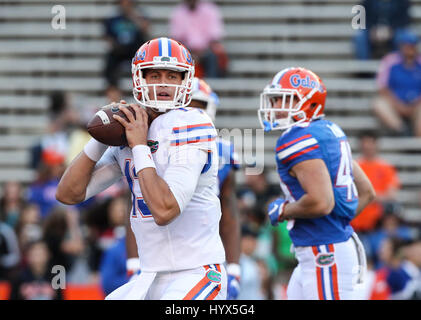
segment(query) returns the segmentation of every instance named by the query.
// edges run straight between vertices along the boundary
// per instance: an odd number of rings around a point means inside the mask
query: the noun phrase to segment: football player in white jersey
[[[135,111],[135,116],[125,108],[121,108],[128,120],[114,116],[125,128],[128,146],[109,148],[92,138],[83,150],[69,166],[61,179],[56,196],[62,203],[71,204],[83,201],[103,190],[123,176],[127,179],[132,193],[133,206],[130,215],[131,226],[137,242],[141,273],[136,280],[127,283],[110,294],[106,299],[225,299],[227,292],[227,278],[224,266],[225,253],[219,233],[219,223],[221,216],[220,203],[214,188],[217,182],[218,162],[218,153],[215,139],[217,134],[211,120],[202,110],[185,107],[190,103],[194,68],[191,54],[181,43],[167,38],[157,38],[147,42],[140,47],[132,61],[133,91],[134,98],[141,107],[131,104]]]
[[[240,291],[240,286],[241,270],[239,262],[241,252],[240,247],[240,226],[239,215],[237,211],[235,192],[235,171],[240,168],[237,158],[238,158],[230,141],[224,140],[219,137],[216,138],[219,158],[218,184],[214,186],[221,202],[220,236],[223,243],[226,255],[226,267],[228,279],[228,284],[227,299],[232,300],[237,298]],[[207,113],[213,122],[215,121],[216,110],[219,103],[219,98],[209,85],[202,79],[195,77],[193,80],[192,99],[189,107],[202,109]],[[127,228],[126,251],[127,255],[126,268],[130,281],[135,278],[140,272],[140,263],[138,257],[136,242],[133,237],[129,225]]]
[[[220,198],[222,215],[220,223],[220,233],[226,254],[226,266],[228,278],[228,292],[227,299],[232,300],[238,297],[240,290],[241,269],[239,263],[241,253],[240,242],[240,220],[238,212],[235,194],[235,171],[240,168],[237,154],[235,153],[233,144],[228,140],[217,137],[216,141],[218,146],[219,162],[218,179],[217,192]],[[211,88],[208,83],[201,79],[195,77],[193,81],[192,101],[189,106],[205,110],[211,119],[215,122],[216,110],[219,104],[219,99],[217,95]]]

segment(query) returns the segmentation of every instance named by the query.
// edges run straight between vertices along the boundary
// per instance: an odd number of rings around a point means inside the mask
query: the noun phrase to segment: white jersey
[[[156,224],[143,198],[135,170],[132,152],[129,147],[113,147],[108,149],[101,160],[102,163],[116,162],[127,180],[132,192],[133,205],[130,216],[131,225],[137,244],[141,270],[148,272],[171,271],[196,268],[205,265],[223,263],[225,259],[225,253],[219,233],[219,223],[221,216],[220,202],[214,188],[217,183],[218,163],[218,153],[215,138],[217,134],[211,120],[202,110],[191,108],[180,108],[160,115],[151,124],[148,134],[148,141],[156,168],[157,174],[163,178],[165,172],[169,165],[169,159],[181,148],[199,148],[208,152],[208,163],[204,166],[197,185],[192,197],[180,214],[172,221],[168,225],[160,226]],[[179,181],[184,181],[181,175]]]

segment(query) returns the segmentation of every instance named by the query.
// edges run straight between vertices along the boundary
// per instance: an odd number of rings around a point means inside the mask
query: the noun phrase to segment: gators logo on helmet
[[[314,120],[324,116],[323,114],[327,92],[325,86],[320,78],[313,72],[304,68],[295,67],[282,70],[275,75],[270,84],[266,86],[261,95],[260,107],[258,111],[259,120],[263,129],[266,131],[287,129],[302,122]]]

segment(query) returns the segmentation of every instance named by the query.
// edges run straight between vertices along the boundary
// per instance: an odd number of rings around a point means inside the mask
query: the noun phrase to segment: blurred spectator
[[[251,228],[257,232],[263,227],[264,227],[266,221],[263,209],[259,210],[257,208],[255,209],[246,208],[241,210],[240,223],[244,223],[248,224]]]
[[[119,101],[123,99],[123,94],[119,88],[115,86],[110,86],[106,89],[105,93],[109,104],[114,102],[118,103]]]
[[[14,232],[12,228],[8,225],[0,221],[0,280],[6,279],[10,278],[18,264],[20,260],[20,254],[18,242]]]
[[[104,73],[108,86],[118,86],[119,75],[120,67],[123,62],[127,62],[127,69],[128,71],[132,59],[135,53],[142,43],[146,42],[148,38],[149,28],[149,22],[138,8],[136,8],[134,0],[119,0],[119,11],[116,15],[109,18],[104,21],[105,33],[105,37],[109,43],[110,49],[106,56]]]
[[[55,194],[60,178],[64,172],[65,169],[64,164],[64,157],[56,157],[53,153],[50,157],[50,152],[46,152],[49,156],[39,165],[38,175],[37,179],[29,185],[28,189],[27,198],[29,202],[37,204],[40,209],[42,219],[46,218],[54,207],[62,205],[56,200]]]
[[[278,271],[278,265],[274,251],[279,249],[274,247],[274,232],[276,232],[270,224],[265,213],[265,209],[270,201],[279,195],[280,191],[279,186],[269,184],[266,176],[267,172],[265,171],[257,175],[245,175],[245,184],[237,190],[238,204],[241,214],[241,222],[246,224],[257,233],[257,242],[254,256],[263,262],[268,273],[268,277],[272,278]],[[272,289],[266,288],[265,295],[273,295]],[[266,277],[265,285],[268,285]]]
[[[401,239],[393,238],[389,238],[383,242],[383,259],[386,263],[385,269],[387,270],[387,281],[391,294],[390,298],[393,300],[421,300],[421,241],[405,241]]]
[[[3,190],[3,194],[0,200],[0,221],[2,221],[14,228],[17,222],[20,213],[26,202],[24,198],[22,190],[22,186],[19,182],[13,181],[9,181],[5,183]]]
[[[29,203],[23,208],[15,227],[15,230],[18,240],[21,253],[26,247],[28,243],[39,240],[42,238],[43,233],[41,223],[41,215],[38,205]]]
[[[262,279],[262,289],[263,295],[265,300],[273,300],[274,298],[274,274],[271,272],[269,267],[266,261],[262,259],[257,259],[257,261],[259,268],[259,274],[261,275]]]
[[[84,246],[81,229],[79,223],[78,212],[69,207],[56,207],[51,213],[44,222],[43,235],[46,243],[51,254],[51,261],[52,265],[62,265],[69,273],[75,260],[84,250]]]
[[[196,63],[196,67],[195,76],[200,78],[207,77],[212,77],[212,78],[224,76],[227,68],[228,58],[221,41],[224,34],[224,25],[222,16],[217,5],[211,2],[198,0],[185,0],[184,3],[177,5],[171,14],[170,21],[170,31],[171,37],[183,43],[191,52]]]
[[[250,210],[256,215],[256,219],[262,223],[264,223],[267,219],[266,215],[264,211],[269,201],[273,198],[279,196],[280,192],[279,186],[272,185],[268,183],[266,175],[268,172],[264,171],[260,174],[256,175],[248,174],[250,175],[245,174],[245,182],[244,186],[240,187],[237,192],[238,202],[239,207],[244,213]]]
[[[391,130],[396,134],[421,136],[421,57],[417,50],[418,37],[413,33],[408,31],[403,33],[398,37],[399,51],[391,53],[382,59],[377,76],[378,95],[373,104],[374,111],[381,121]]]
[[[122,196],[117,196],[114,198],[108,198],[87,212],[86,223],[89,229],[88,245],[89,247],[89,267],[94,277],[97,277],[101,262],[104,252],[114,245],[115,241],[123,236],[125,231],[124,226],[126,217],[128,210],[127,206],[128,202],[126,198]]]
[[[290,276],[288,278],[284,278],[282,274],[281,274],[274,278],[273,287],[273,300],[286,300],[288,299],[287,294],[287,287]]]
[[[358,300],[390,300],[391,289],[387,281],[389,273],[389,268],[398,266],[400,262],[399,258],[397,254],[398,248],[402,242],[402,240],[394,237],[385,237],[381,243],[378,252],[378,261],[377,265],[381,265],[376,267],[374,260],[370,257],[367,257],[367,270],[363,284],[356,284],[359,288],[359,293]]]
[[[62,294],[61,289],[52,289],[52,280],[54,276],[51,272],[50,253],[45,242],[41,241],[37,241],[29,244],[24,253],[26,257],[27,264],[16,279],[12,282],[12,286],[10,298],[12,300],[55,300],[62,299]]]
[[[108,216],[108,220],[109,226],[112,231],[113,241],[115,241],[119,239],[125,235],[125,228],[126,216],[129,211],[128,204],[128,199],[124,196],[118,196],[113,198],[109,204],[107,212]]]
[[[409,10],[410,4],[410,0],[365,0],[360,3],[364,6],[366,14],[366,29],[360,30],[356,35],[354,41],[356,57],[363,60],[380,57],[385,53],[395,48],[396,44],[396,39],[403,30],[409,26],[410,22]]]
[[[273,296],[272,285],[273,277],[276,277],[278,275],[279,267],[277,259],[275,252],[275,247],[277,246],[274,242],[274,234],[276,231],[270,223],[266,215],[264,220],[258,224],[250,224],[250,226],[255,228],[258,233],[256,250],[255,248],[254,253],[254,257],[262,264],[261,266],[263,269],[265,277],[263,278],[263,282],[265,299]]]
[[[352,220],[351,224],[355,231],[361,235],[362,241],[364,241],[364,233],[373,232],[376,228],[379,221],[383,214],[384,206],[388,204],[396,201],[397,193],[400,188],[400,182],[395,168],[380,157],[378,153],[378,143],[376,133],[369,131],[361,133],[359,140],[360,144],[361,156],[357,161],[360,166],[371,182],[376,193],[376,200],[369,204],[356,218]]]
[[[49,112],[50,123],[46,133],[32,149],[32,168],[37,169],[37,179],[29,185],[26,197],[29,202],[36,203],[39,207],[41,211],[41,217],[44,219],[54,207],[61,204],[55,198],[56,189],[59,181],[65,169],[65,162],[69,149],[69,136],[74,129],[81,127],[81,121],[79,112],[71,106],[70,94],[58,91],[51,94]],[[83,204],[76,206],[83,207]]]
[[[126,252],[125,235],[116,240],[116,242],[107,249],[105,251],[101,260],[100,267],[100,271],[101,283],[103,291],[107,295],[119,287],[126,283],[129,279],[126,268],[126,264],[127,256]]]
[[[415,230],[406,225],[401,217],[402,212],[402,208],[397,205],[385,207],[384,214],[380,221],[380,228],[376,231],[368,235],[368,242],[365,243],[367,254],[373,261],[375,268],[377,269],[383,266],[385,260],[382,244],[389,238],[395,238],[402,241],[409,241],[415,238],[417,235]]]
[[[365,278],[362,284],[357,284],[358,288],[359,295],[356,300],[390,300],[390,289],[388,285],[387,280],[388,270],[385,268],[378,269],[376,270],[371,259],[367,259],[367,271],[365,275]]]
[[[241,270],[241,280],[240,284],[241,286],[238,298],[240,300],[263,300],[265,297],[263,291],[263,279],[259,265],[255,258],[253,256],[257,246],[257,232],[255,231],[247,225],[242,225],[241,250],[240,262]]]
[[[110,202],[110,198],[98,203],[87,211],[86,211],[84,220],[86,225],[88,229],[87,237],[88,259],[88,263],[91,274],[95,277],[97,277],[97,272],[99,271],[99,267],[102,256],[105,249],[104,245],[105,243],[109,246],[111,245],[110,241],[104,241],[104,238],[108,240],[112,237],[110,237],[111,232],[109,228],[107,216],[107,208]]]
[[[397,270],[393,270],[389,275],[388,280],[389,284],[392,289],[392,300],[401,299],[421,300],[421,239],[413,242],[404,248],[404,257],[402,262]],[[399,291],[394,291],[394,289],[398,289]]]
[[[272,229],[273,241],[273,253],[276,260],[277,266],[277,272],[286,272],[288,273],[294,269],[297,264],[294,253],[291,250],[292,242],[289,236],[289,233],[287,229],[287,221],[280,223],[277,227]]]
[[[56,91],[50,94],[50,104],[48,112],[49,124],[45,134],[41,137],[40,141],[32,147],[32,151],[31,168],[37,169],[42,162],[52,162],[56,163],[64,160],[68,150],[68,135],[74,128],[80,126],[80,114],[71,105],[70,95],[68,93],[60,91]]]

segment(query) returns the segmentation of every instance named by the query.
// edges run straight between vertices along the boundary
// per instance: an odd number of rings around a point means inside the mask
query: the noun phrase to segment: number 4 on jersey
[[[337,174],[335,185],[338,187],[347,187],[347,201],[351,201],[353,198],[359,196],[353,179],[352,172],[352,159],[350,146],[347,141],[343,140],[344,141],[340,141],[340,149],[341,157]]]

